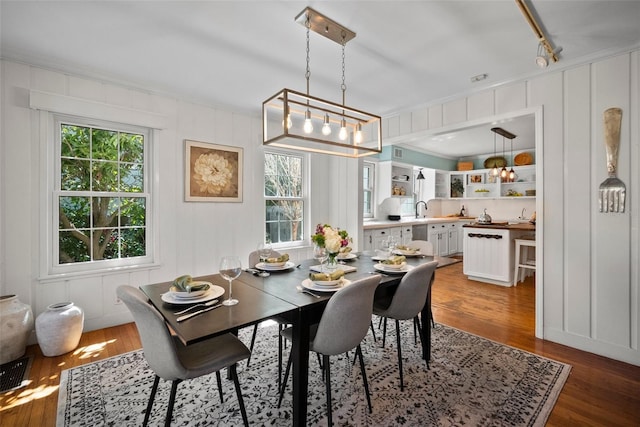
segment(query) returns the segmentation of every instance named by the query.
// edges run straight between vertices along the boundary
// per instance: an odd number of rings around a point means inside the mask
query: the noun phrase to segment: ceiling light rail
[[[557,54],[563,49],[559,47],[555,49],[552,46],[548,38],[541,29],[541,27],[526,4],[524,0],[515,0],[525,18],[532,29],[538,41],[538,53],[536,59],[537,65],[541,68],[545,68],[548,63],[548,59],[552,60],[554,63],[559,61]],[[546,55],[541,55],[542,48],[546,51]]]
[[[310,8],[306,8],[294,19],[306,28],[306,94],[301,92],[285,88],[263,102],[263,145],[267,145],[296,150],[355,158],[376,154],[382,152],[381,125],[381,117],[358,109],[346,106],[345,99],[346,86],[344,73],[345,67],[345,58],[344,49],[347,42],[355,37],[355,33]],[[310,59],[309,34],[311,30],[341,45],[342,49],[342,82],[340,87],[342,94],[342,104],[337,103],[310,95],[309,91],[311,74],[309,65]]]

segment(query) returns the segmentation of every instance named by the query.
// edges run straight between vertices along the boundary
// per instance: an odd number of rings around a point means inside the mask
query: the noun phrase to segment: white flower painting
[[[186,140],[185,145],[186,156],[185,173],[185,201],[191,201],[242,202],[242,158],[243,152],[242,148],[218,145]]]

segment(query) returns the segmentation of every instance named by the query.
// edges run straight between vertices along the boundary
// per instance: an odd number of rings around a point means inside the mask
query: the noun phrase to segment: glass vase
[[[334,272],[338,267],[338,261],[337,257],[338,253],[329,253],[326,261],[325,268],[326,270],[329,274]]]

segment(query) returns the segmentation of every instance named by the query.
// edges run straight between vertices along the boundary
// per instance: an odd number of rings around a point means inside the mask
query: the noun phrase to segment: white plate
[[[377,256],[376,254],[376,256],[372,256],[371,259],[375,261],[383,261],[389,258],[387,257]]]
[[[419,256],[421,256],[422,255],[419,250],[411,251],[396,249],[393,253],[398,255],[402,255],[406,257]]]
[[[279,271],[289,269],[295,267],[295,263],[291,261],[287,261],[284,265],[278,266],[271,265],[261,262],[257,264],[256,264],[255,268],[257,269],[269,271]]]
[[[315,285],[323,288],[326,287],[334,287],[338,285],[341,281],[341,279],[337,279],[339,280],[335,280],[321,281],[320,280],[316,281],[312,280]]]
[[[183,298],[177,298],[170,292],[165,293],[161,295],[161,299],[165,302],[171,304],[191,304],[209,301],[210,300],[224,295],[225,291],[222,287],[216,285],[212,285],[203,295],[197,298],[191,298],[187,299]]]
[[[414,268],[413,266],[405,264],[402,268],[398,269],[399,268],[391,268],[387,265],[379,263],[373,266],[375,270],[381,271],[387,273],[405,273],[409,271]]]
[[[342,260],[348,260],[357,258],[357,255],[353,253],[348,253],[346,254],[339,254],[337,257],[337,259]]]
[[[335,292],[345,286],[349,285],[351,282],[350,280],[343,278],[338,286],[331,287],[323,286],[319,286],[309,279],[305,279],[302,283],[302,286],[310,290],[324,292]]]

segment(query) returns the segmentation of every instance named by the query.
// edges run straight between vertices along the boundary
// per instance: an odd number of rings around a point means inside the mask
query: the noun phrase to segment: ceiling
[[[427,105],[498,84],[544,73],[637,47],[640,43],[640,1],[527,1],[528,5],[555,47],[562,47],[558,62],[542,70],[535,65],[538,41],[513,0],[485,1],[183,1],[0,1],[0,53],[3,58],[45,67],[81,76],[85,75],[195,102],[249,114],[260,114],[262,102],[282,88],[305,91],[306,45],[305,28],[293,19],[308,5],[357,33],[346,47],[346,105],[383,116]],[[336,102],[341,102],[341,46],[312,32],[310,39],[310,94]],[[470,77],[487,73],[486,80],[472,83]]]

